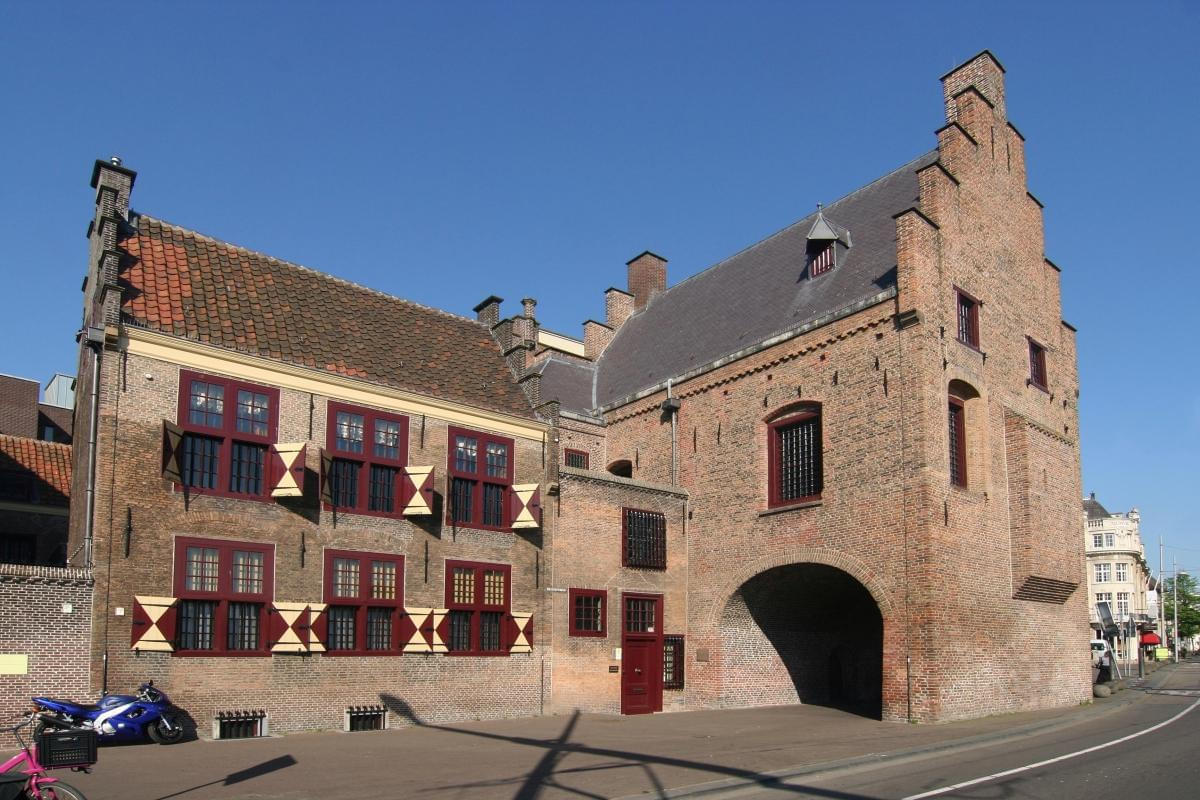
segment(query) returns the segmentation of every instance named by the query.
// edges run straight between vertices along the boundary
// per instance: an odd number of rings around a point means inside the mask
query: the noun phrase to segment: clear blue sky
[[[55,371],[72,372],[92,194],[87,184],[93,159],[118,154],[139,174],[133,206],[186,227],[464,315],[488,293],[505,297],[513,314],[522,296],[536,296],[542,324],[578,337],[583,319],[602,315],[602,289],[624,283],[624,261],[646,248],[668,257],[673,284],[930,148],[943,117],[938,76],[984,47],[992,50],[1008,68],[1009,116],[1027,137],[1030,189],[1046,204],[1047,254],[1062,267],[1065,317],[1079,328],[1084,483],[1111,511],[1140,507],[1149,550],[1163,534],[1183,564],[1200,572],[1200,528],[1194,508],[1200,469],[1200,361],[1195,346],[1200,117],[1200,16],[1188,3],[497,3],[491,4],[127,3],[7,3],[0,35],[6,166],[0,190],[4,307],[0,371],[46,380]]]

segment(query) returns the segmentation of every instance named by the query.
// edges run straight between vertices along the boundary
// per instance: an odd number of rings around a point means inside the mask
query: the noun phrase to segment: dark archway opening
[[[609,465],[608,471],[615,476],[627,478],[632,478],[633,472],[633,465],[631,461],[624,459],[616,461]]]
[[[721,623],[723,662],[723,706],[748,706],[799,703],[831,706],[880,720],[882,713],[882,617],[875,601],[863,585],[842,570],[819,564],[794,564],[767,570],[743,584],[728,601]]]

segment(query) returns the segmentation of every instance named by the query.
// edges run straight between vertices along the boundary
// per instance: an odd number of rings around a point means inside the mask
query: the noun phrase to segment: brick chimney
[[[645,251],[627,263],[628,271],[628,290],[634,299],[634,310],[640,310],[650,303],[655,295],[666,290],[667,278],[667,260],[649,251]]]
[[[594,361],[602,354],[615,335],[615,330],[610,326],[590,319],[584,322],[584,338],[585,358]]]
[[[119,323],[120,291],[118,280],[120,253],[118,248],[120,229],[128,224],[131,193],[137,173],[123,166],[120,158],[114,156],[108,161],[96,160],[90,184],[96,191],[94,218],[88,227],[89,249],[89,262],[84,301],[86,325],[102,327]]]
[[[627,319],[631,316],[634,310],[634,295],[614,287],[611,287],[605,291],[605,301],[606,315],[605,324],[614,331],[622,326]]]
[[[498,324],[500,319],[500,309],[503,299],[492,294],[473,308],[477,315],[477,320],[491,328]]]
[[[995,110],[996,117],[1002,121],[1006,119],[1005,102],[1004,68],[990,51],[985,50],[942,76],[943,89],[946,106],[947,122],[959,122],[970,130],[970,126],[960,117],[962,108],[960,100],[964,93],[972,89],[977,92],[984,102]]]

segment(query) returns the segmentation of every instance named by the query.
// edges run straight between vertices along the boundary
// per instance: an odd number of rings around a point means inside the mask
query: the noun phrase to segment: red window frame
[[[663,689],[668,690],[681,690],[685,688],[685,635],[663,635]]]
[[[185,486],[188,493],[256,500],[270,502],[272,488],[270,478],[271,446],[277,442],[279,409],[279,390],[239,380],[185,370],[179,372],[178,423],[185,436],[196,436],[219,440],[216,488]],[[256,494],[235,492],[230,487],[234,442],[264,447],[263,468],[260,492]],[[191,422],[190,405],[191,388],[194,381],[223,386],[222,425],[215,427]],[[269,398],[268,433],[262,436],[237,430],[237,393],[242,390],[265,395]]]
[[[665,570],[667,566],[666,539],[667,535],[665,513],[642,509],[622,507],[622,565],[631,568]],[[629,524],[633,515],[644,515],[657,524],[652,532],[653,540],[644,548],[631,548]]]
[[[767,424],[768,440],[768,508],[784,507],[821,500],[823,490],[823,430],[822,407],[814,403],[808,403],[782,412]],[[810,480],[815,484],[816,491],[795,498],[784,498],[782,488],[783,474],[783,449],[781,439],[785,430],[811,420],[815,420],[816,437],[815,468],[816,475]]]
[[[356,465],[356,497],[353,505],[335,505],[330,502],[323,502],[324,509],[347,513],[386,517],[401,517],[411,497],[404,471],[408,461],[408,445],[409,421],[407,416],[330,400],[327,411],[326,452],[335,462],[348,462]],[[357,414],[363,417],[363,452],[359,453],[338,449],[337,413]],[[370,509],[371,478],[373,465],[395,470],[392,487],[393,511]],[[375,455],[374,426],[380,421],[398,423],[400,427],[397,458]],[[332,474],[322,478],[327,481],[332,480]],[[335,496],[331,486],[330,497]]]
[[[827,245],[812,253],[810,260],[810,278],[814,278],[832,270],[836,264],[836,240],[829,241]]]
[[[327,607],[335,607],[355,607],[355,647],[350,649],[334,649],[328,646],[332,630],[326,632],[326,654],[333,656],[365,656],[400,655],[404,643],[400,641],[400,621],[404,611],[404,556],[400,554],[336,549],[326,549],[324,553],[323,572],[323,599]],[[369,608],[386,608],[392,611],[391,631],[387,648],[371,649],[367,648]],[[353,596],[335,596],[334,568],[336,559],[350,559],[359,561],[358,594]],[[396,578],[394,597],[390,599],[372,597],[373,589],[373,562],[387,562],[394,566]]]
[[[576,449],[566,448],[564,455],[564,463],[569,467],[581,469],[589,469],[590,456],[588,452]],[[569,462],[573,456],[582,460],[582,466],[572,466]]]
[[[175,538],[173,564],[173,591],[178,603],[194,600],[215,602],[212,632],[213,647],[209,649],[174,649],[175,656],[218,656],[241,657],[270,656],[270,648],[267,639],[267,620],[274,594],[274,545],[250,542],[179,536]],[[229,603],[251,603],[259,605],[257,638],[258,647],[251,650],[231,650],[227,647]],[[186,589],[188,547],[197,547],[218,550],[217,591]],[[235,551],[262,553],[263,558],[262,593],[239,593],[233,591],[232,559]],[[179,629],[183,616],[181,607],[176,616],[176,631],[167,632],[176,643],[179,639]]]
[[[1046,348],[1031,337],[1026,337],[1028,342],[1030,369],[1030,375],[1029,384],[1044,391],[1048,391],[1048,383],[1046,361]]]
[[[450,426],[448,430],[447,485],[448,489],[446,522],[453,526],[463,526],[488,530],[511,531],[511,515],[509,503],[514,476],[515,458],[516,453],[513,439],[464,428]],[[501,525],[484,524],[484,485],[502,486]],[[458,469],[456,459],[456,440],[458,436],[474,438],[477,443],[474,471]],[[486,452],[488,444],[501,445],[507,448],[506,476],[488,476]],[[468,519],[456,519],[455,478],[473,481],[470,502],[470,514]]]
[[[505,564],[456,560],[446,560],[445,565],[445,599],[448,612],[461,611],[471,612],[470,624],[469,649],[452,650],[451,615],[447,615],[447,635],[445,640],[448,650],[447,655],[458,656],[509,656],[508,649],[505,645],[507,636],[505,632],[511,613],[511,565]],[[499,613],[499,650],[481,650],[481,612]],[[474,570],[474,602],[462,603],[454,601],[454,568]],[[504,605],[487,604],[485,596],[484,571],[498,571],[504,573]]]
[[[976,350],[980,350],[979,310],[982,304],[977,298],[961,289],[956,287],[956,338],[962,343]]]
[[[569,636],[607,638],[608,599],[606,590],[597,590],[570,588],[568,593],[569,597],[568,612]],[[578,624],[578,616],[576,608],[577,600],[584,598],[598,598],[600,602],[599,630],[593,630],[586,628],[581,628]]]
[[[968,473],[966,435],[966,404],[962,399],[951,395],[948,402],[948,459],[951,484],[965,489],[968,484]]]

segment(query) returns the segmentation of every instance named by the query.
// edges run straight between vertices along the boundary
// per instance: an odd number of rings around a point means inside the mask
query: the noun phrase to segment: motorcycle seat
[[[52,698],[47,698],[54,703],[58,704],[67,709],[71,709],[75,713],[87,713],[100,710],[101,707],[95,704],[83,704],[72,701]]]

